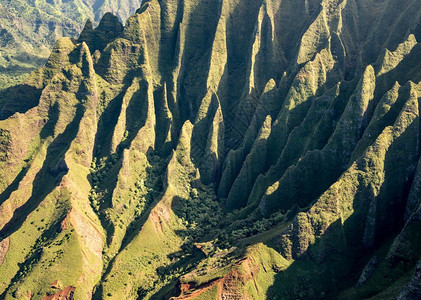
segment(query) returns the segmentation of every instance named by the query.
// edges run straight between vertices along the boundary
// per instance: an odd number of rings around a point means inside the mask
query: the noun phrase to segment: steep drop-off
[[[81,299],[308,299],[411,299],[420,298],[421,212],[420,107],[421,83],[421,2],[417,0],[200,0],[149,0],[123,26],[108,14],[95,30],[89,21],[78,40],[59,39],[45,67],[33,72],[26,82],[1,96],[0,113],[0,295],[6,299],[52,299],[66,296]]]

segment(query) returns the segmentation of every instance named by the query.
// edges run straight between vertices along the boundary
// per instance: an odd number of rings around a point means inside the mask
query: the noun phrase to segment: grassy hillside
[[[88,299],[420,299],[421,191],[420,105],[421,85],[421,2],[417,0],[303,0],[200,0],[148,0],[122,26],[117,18],[107,13],[96,28],[89,22],[77,40],[59,38],[45,66],[31,73],[24,83],[0,92],[0,299],[55,299],[61,297]]]
[[[121,20],[125,20],[139,8],[142,1],[138,0],[111,1],[107,0],[73,0],[69,1],[53,0],[33,0],[29,1],[19,0],[5,0],[0,3],[0,88],[5,88],[22,82],[31,71],[44,65],[56,40],[61,37],[77,37],[87,19],[92,20],[96,25],[105,13],[111,12],[117,15]]]

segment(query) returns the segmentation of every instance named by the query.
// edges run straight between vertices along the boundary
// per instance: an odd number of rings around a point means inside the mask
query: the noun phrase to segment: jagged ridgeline
[[[1,0],[0,5],[0,89],[8,88],[22,82],[31,71],[44,65],[57,38],[65,36],[74,37],[81,32],[85,20],[91,19],[96,25],[106,12],[112,12],[124,21],[137,10],[143,1],[140,0],[18,0]]]
[[[313,299],[330,298],[353,299],[415,299],[420,297],[421,195],[420,129],[421,61],[421,0],[153,0],[145,2],[124,28],[115,16],[107,14],[95,30],[89,22],[78,40],[59,39],[45,67],[33,72],[24,84],[0,95],[0,299],[37,299],[149,299]]]

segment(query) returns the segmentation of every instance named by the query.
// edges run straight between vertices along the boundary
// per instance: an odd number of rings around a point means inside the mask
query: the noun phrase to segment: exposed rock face
[[[43,297],[43,300],[72,300],[74,299],[74,295],[75,287],[69,286],[63,290],[56,293],[52,295],[47,295]]]
[[[363,270],[363,271],[359,279],[357,284],[357,288],[364,286],[373,273],[375,269],[378,264],[378,260],[376,256],[371,259]]]
[[[87,22],[79,37],[79,42],[85,41],[92,53],[98,50],[101,51],[107,46],[107,44],[114,40],[122,34],[123,30],[123,26],[120,22],[118,18],[110,13],[106,13],[101,20],[97,28],[93,29],[92,23],[89,19]]]
[[[45,67],[33,72],[25,84],[9,92],[0,105],[0,240],[9,245],[0,269],[0,295],[8,299],[37,295],[54,295],[49,284],[55,280],[66,286],[74,286],[74,299],[146,299],[151,298],[258,299],[381,298],[394,298],[416,292],[417,282],[408,282],[421,256],[420,158],[421,32],[421,1],[293,0],[233,1],[149,0],[123,25],[108,13],[96,29],[89,21],[78,40],[59,39]]]
[[[411,280],[407,286],[405,287],[397,298],[399,300],[403,300],[416,299],[421,297],[421,264],[419,263]]]

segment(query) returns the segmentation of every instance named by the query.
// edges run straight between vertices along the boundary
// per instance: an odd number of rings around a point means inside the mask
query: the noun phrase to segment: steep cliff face
[[[0,4],[0,89],[15,85],[22,82],[25,77],[33,70],[44,65],[56,40],[61,37],[77,37],[87,19],[92,20],[96,25],[105,13],[110,12],[117,15],[121,20],[125,20],[139,8],[142,2],[141,0],[124,0],[120,1],[100,0],[72,0],[68,1],[60,0],[27,1],[19,0],[4,0]]]
[[[242,299],[397,298],[407,299],[419,293],[421,174],[419,104],[421,72],[421,2],[414,0],[403,1],[317,0],[262,0],[258,1],[210,0],[147,0],[123,28],[115,16],[106,15],[95,30],[89,22],[78,40],[59,39],[45,67],[33,72],[24,84],[2,94],[0,105],[0,294],[7,299],[53,297],[69,292],[77,299],[161,299]]]

